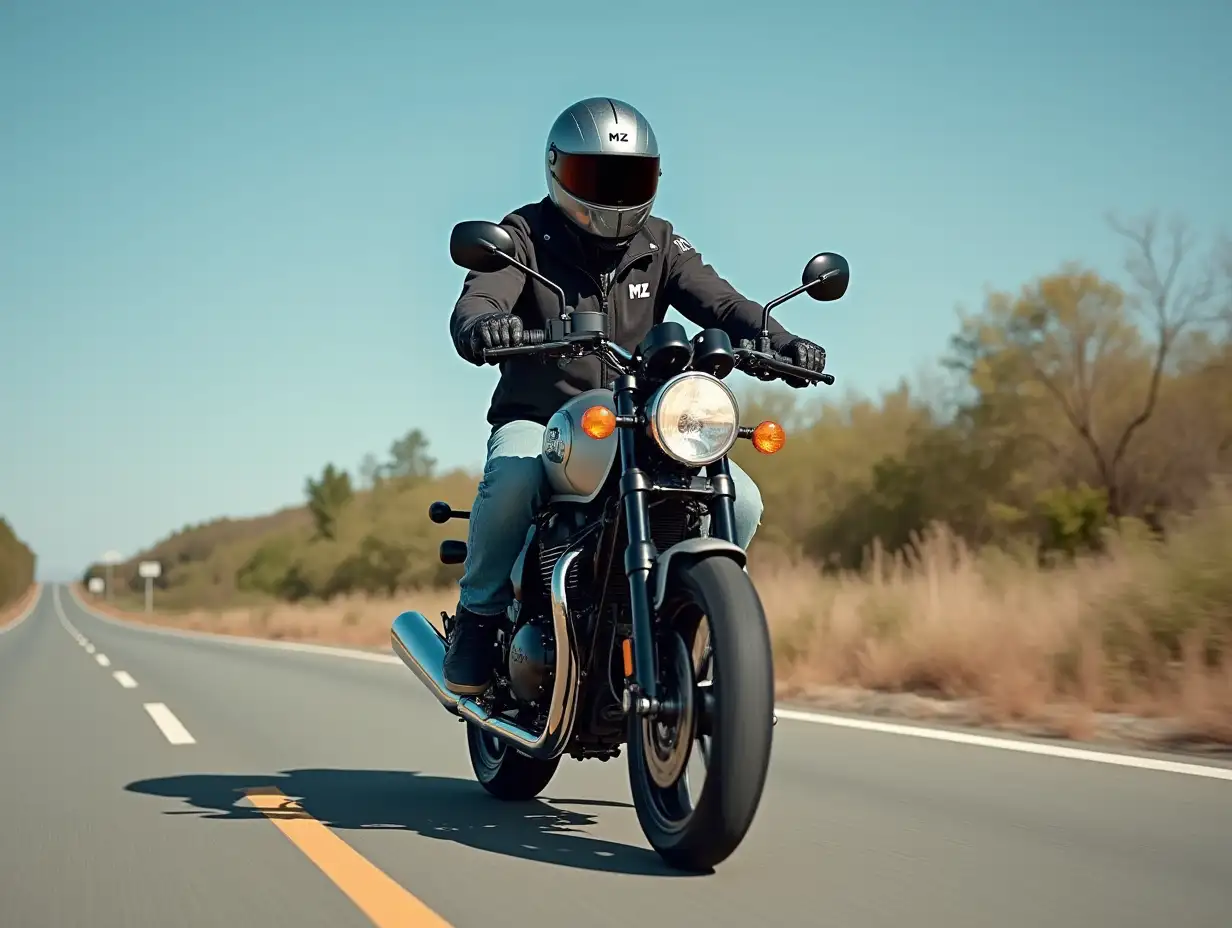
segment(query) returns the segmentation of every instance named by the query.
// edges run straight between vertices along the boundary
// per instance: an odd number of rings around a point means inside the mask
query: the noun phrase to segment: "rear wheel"
[[[499,799],[507,801],[522,801],[534,798],[549,784],[560,762],[560,757],[545,761],[529,757],[467,721],[467,737],[470,759],[477,779],[488,792]]]
[[[744,838],[760,805],[770,758],[774,707],[773,664],[768,631],[761,602],[747,574],[728,557],[712,556],[678,568],[672,577],[674,585],[662,612],[657,643],[659,697],[664,709],[653,719],[630,713],[628,761],[631,787],[639,821],[650,844],[668,864],[680,870],[708,871],[733,853]],[[705,764],[705,781],[696,800],[690,795],[689,760],[699,755]],[[703,680],[707,670],[713,674],[713,680]]]

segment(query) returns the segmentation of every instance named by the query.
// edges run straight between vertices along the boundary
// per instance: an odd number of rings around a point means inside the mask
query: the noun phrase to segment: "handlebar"
[[[563,340],[548,341],[545,329],[523,329],[522,344],[514,347],[485,349],[482,356],[485,363],[492,363],[509,358],[532,355],[548,356],[563,355],[600,344],[598,333],[586,333]],[[750,348],[739,347],[734,349],[737,367],[748,373],[770,372],[784,378],[795,378],[811,383],[834,384],[834,375],[813,371],[793,364],[777,353],[756,351]],[[604,342],[605,346],[626,363],[633,362],[633,355],[614,343]]]
[[[484,349],[482,353],[484,363],[490,363],[508,358],[529,355],[547,355],[563,351],[571,347],[574,342],[568,341],[548,341],[546,330],[526,328],[522,332],[522,344],[512,347]]]
[[[489,363],[513,357],[537,354],[548,354],[568,347],[568,343],[562,341],[552,342],[547,341],[545,329],[524,329],[522,333],[522,344],[515,347],[484,349],[482,353],[483,361]]]
[[[793,364],[777,353],[764,353],[752,349],[736,348],[735,352],[737,359],[737,366],[749,373],[764,370],[777,374],[784,378],[793,378],[812,383],[822,382],[828,386],[833,384],[835,380],[834,375],[827,373],[821,373]]]

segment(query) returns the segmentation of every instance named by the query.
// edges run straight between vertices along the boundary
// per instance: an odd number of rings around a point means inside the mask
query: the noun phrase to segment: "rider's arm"
[[[506,266],[497,271],[483,273],[467,272],[461,294],[453,310],[450,320],[450,334],[456,350],[465,360],[465,346],[468,340],[470,327],[481,318],[495,312],[511,313],[525,286],[525,272],[511,266]],[[502,224],[511,233],[515,246],[515,257],[522,263],[527,263],[526,247],[520,224],[507,217]]]
[[[763,307],[742,295],[710,265],[704,262],[699,252],[685,239],[673,232],[668,247],[668,301],[689,321],[704,328],[715,327],[723,329],[735,344],[741,339],[755,339],[760,333]],[[772,347],[776,350],[792,340],[792,336],[772,316],[768,325]]]

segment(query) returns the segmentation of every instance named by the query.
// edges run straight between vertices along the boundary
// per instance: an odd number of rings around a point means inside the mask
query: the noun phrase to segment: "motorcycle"
[[[705,329],[690,340],[679,322],[657,323],[633,352],[608,339],[607,313],[571,311],[560,286],[516,260],[513,239],[501,225],[473,219],[454,226],[449,247],[455,265],[483,273],[514,265],[556,294],[561,312],[542,329],[525,329],[523,345],[484,351],[486,364],[526,355],[560,362],[597,355],[617,374],[610,387],[586,391],[564,403],[546,425],[540,456],[552,491],[536,517],[511,576],[516,595],[493,645],[494,684],[480,697],[455,696],[444,685],[446,640],[421,612],[405,611],[391,623],[392,649],[446,709],[464,721],[474,775],[489,793],[505,801],[529,800],[545,789],[563,758],[610,760],[627,744],[628,776],[637,816],[648,842],[671,868],[705,873],[730,856],[744,839],[759,807],[768,770],[775,721],[772,651],[763,606],[746,570],[746,552],[734,542],[733,489],[728,456],[738,440],[750,440],[760,453],[774,454],[785,444],[785,431],[773,420],[742,427],[737,400],[723,379],[735,368],[764,380],[780,378],[831,385],[834,377],[799,367],[771,351],[767,328],[771,309],[803,293],[818,301],[838,300],[849,286],[849,263],[839,254],[823,252],[807,262],[800,286],[766,304],[759,337],[734,346],[723,329]],[[705,782],[694,802],[687,771],[695,744],[705,767]],[[442,563],[464,562],[466,542],[447,539],[439,546]],[[471,515],[435,501],[428,517],[437,524]],[[447,637],[453,620],[441,613]]]

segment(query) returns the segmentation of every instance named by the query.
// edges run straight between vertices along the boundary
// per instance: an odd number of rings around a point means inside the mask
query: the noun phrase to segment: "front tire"
[[[770,761],[774,707],[773,659],[764,610],[748,575],[729,557],[715,555],[679,567],[672,576],[673,588],[662,612],[657,644],[660,698],[684,709],[675,727],[681,737],[674,741],[661,733],[664,725],[630,712],[628,760],[631,788],[639,821],[651,846],[672,868],[705,873],[730,856],[744,839],[760,804]],[[696,803],[691,800],[684,772],[693,744],[707,734],[706,782]],[[694,646],[705,619],[715,680],[709,688],[698,687],[694,675],[698,661]],[[684,751],[683,763],[672,751]]]
[[[466,725],[468,748],[473,770],[479,783],[492,795],[504,801],[526,801],[534,798],[549,784],[560,762],[560,757],[545,761],[526,756],[468,721]]]

